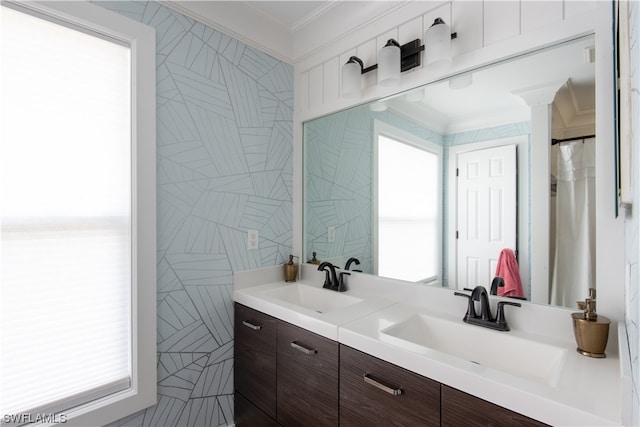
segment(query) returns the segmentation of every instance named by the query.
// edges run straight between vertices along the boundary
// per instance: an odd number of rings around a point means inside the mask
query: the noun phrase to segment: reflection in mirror
[[[563,133],[554,138],[551,153],[551,201],[550,230],[551,234],[550,251],[550,304],[572,307],[585,296],[589,294],[588,288],[595,287],[595,183],[596,179],[595,166],[595,127],[586,120],[587,124],[574,131],[572,136],[566,137]],[[559,124],[557,128],[564,129],[564,125]],[[559,118],[555,114],[554,121]]]
[[[583,298],[595,265],[593,238],[585,235],[584,229],[595,230],[595,222],[580,229],[582,213],[565,213],[557,191],[562,180],[596,179],[588,152],[579,154],[588,171],[570,178],[557,159],[578,156],[574,148],[569,155],[563,147],[596,143],[564,142],[551,146],[551,139],[567,139],[595,134],[595,68],[593,62],[593,36],[588,36],[433,83],[411,91],[315,119],[304,124],[303,255],[307,261],[315,251],[320,261],[330,261],[341,268],[349,257],[358,257],[362,272],[407,280],[427,282],[452,288],[472,287],[479,284],[489,288],[496,271],[500,251],[510,248],[516,256],[524,296],[535,302],[574,306],[576,300]],[[408,147],[434,155],[435,166],[410,166],[409,160],[395,160],[377,148],[381,137],[397,141],[396,147]],[[432,199],[414,212],[399,209],[401,202],[395,200],[385,206],[380,205],[388,196],[399,197],[406,189],[409,201],[418,204],[419,195]],[[412,222],[424,226],[431,220],[430,234],[392,231],[393,249],[389,249],[385,227],[405,228]],[[586,241],[585,248],[571,254],[587,266],[578,274],[575,258],[567,258],[565,248],[579,239]],[[388,165],[380,166],[380,157],[395,167],[391,175],[398,180],[385,195],[386,178],[382,174]],[[531,283],[532,271],[549,271],[549,278]],[[584,195],[586,211],[593,212],[593,200]],[[550,161],[530,164],[542,152]],[[546,244],[535,246],[531,240],[542,238]],[[537,265],[542,250],[546,265]],[[540,233],[540,223],[551,232]]]
[[[374,216],[373,227],[374,242],[373,273],[388,277],[417,282],[432,283],[438,280],[440,276],[439,251],[441,239],[441,187],[440,182],[442,158],[442,148],[383,123],[374,121],[374,151],[375,167],[373,171]]]

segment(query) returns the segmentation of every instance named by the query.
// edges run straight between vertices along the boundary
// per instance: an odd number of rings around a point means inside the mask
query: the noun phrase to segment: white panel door
[[[457,183],[457,274],[458,288],[472,288],[477,285],[489,287],[495,273],[498,258],[502,249],[507,248],[516,251],[517,222],[516,218],[517,208],[517,186],[516,145],[508,145],[499,147],[472,151],[458,154],[457,163],[458,172]]]

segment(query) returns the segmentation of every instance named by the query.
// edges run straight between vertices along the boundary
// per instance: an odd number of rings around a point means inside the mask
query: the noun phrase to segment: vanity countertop
[[[622,368],[618,349],[609,344],[606,358],[596,359],[583,356],[576,351],[570,315],[572,310],[526,303],[519,307],[505,307],[505,313],[511,327],[510,332],[501,332],[461,322],[467,306],[467,299],[455,296],[451,290],[356,274],[349,278],[349,290],[342,295],[330,295],[331,301],[338,301],[339,305],[321,313],[314,304],[322,304],[322,298],[315,297],[309,308],[299,305],[300,299],[292,302],[288,295],[307,297],[306,292],[334,292],[322,289],[323,276],[307,270],[306,280],[293,283],[284,282],[279,276],[282,268],[240,273],[234,277],[234,301],[270,315],[480,398],[551,425],[621,425]],[[446,350],[438,351],[405,341],[401,334],[420,337],[429,334],[427,327],[432,326],[450,331],[441,341]],[[471,344],[464,354],[473,354],[478,361],[454,354],[457,347],[450,344]],[[495,302],[492,296],[492,308],[495,313]],[[610,335],[619,332],[612,327]],[[525,352],[518,354],[514,346]],[[398,325],[410,325],[400,330]]]
[[[317,272],[307,273],[308,279],[290,283],[285,282],[279,275],[279,270],[272,272],[268,269],[260,269],[263,273],[261,281],[259,276],[249,279],[254,272],[244,272],[234,275],[234,287],[233,300],[247,306],[330,339],[338,342],[338,330],[340,326],[389,306],[413,293],[413,284],[401,284],[394,287],[383,284],[373,284],[359,283],[358,279],[350,283],[348,292],[340,293],[322,289],[324,275]],[[329,310],[324,310],[323,306],[335,304],[340,308],[333,307]],[[331,299],[323,302],[323,296]]]
[[[318,309],[323,303],[317,303],[317,295],[312,291],[333,292],[314,285],[302,282],[290,283],[276,281],[253,287],[234,291],[233,297],[234,301],[312,332],[338,342],[338,330],[340,326],[379,310],[394,303],[391,299],[356,291],[349,291],[347,295],[335,293],[330,294],[338,299],[347,299],[348,308],[326,311]],[[296,302],[290,302],[294,295],[301,295]],[[300,299],[305,305],[297,303]]]
[[[409,370],[480,398],[551,425],[573,425],[577,426],[598,425],[620,425],[620,362],[617,355],[609,354],[603,359],[594,359],[580,355],[575,349],[575,342],[535,336],[529,338],[566,350],[561,368],[546,381],[546,376],[532,368],[527,374],[528,378],[507,374],[503,371],[441,352],[422,352],[401,348],[392,342],[385,341],[384,330],[417,314],[425,312],[424,308],[412,304],[398,303],[342,326],[339,331],[339,342]],[[510,334],[527,338],[527,334],[514,330],[507,332],[492,331],[478,326],[464,325],[468,328],[480,328],[488,334]],[[492,351],[510,353],[510,348],[499,348],[495,347]],[[487,339],[486,346],[495,345]],[[452,336],[450,340],[457,340],[457,336]],[[462,324],[462,316],[457,320]]]

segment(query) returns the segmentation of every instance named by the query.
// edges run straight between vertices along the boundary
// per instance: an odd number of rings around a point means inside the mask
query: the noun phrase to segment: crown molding
[[[294,64],[293,51],[293,40],[290,32],[282,26],[268,18],[263,14],[241,2],[217,1],[196,1],[160,0],[159,3],[199,22],[204,24],[272,56],[277,59],[290,64]]]

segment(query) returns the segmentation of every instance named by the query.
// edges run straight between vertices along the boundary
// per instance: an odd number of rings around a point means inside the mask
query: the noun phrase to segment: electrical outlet
[[[259,234],[258,230],[249,230],[248,233],[247,249],[250,250],[257,250],[258,248],[259,238]]]
[[[327,241],[330,242],[335,242],[335,227],[333,226],[329,226],[328,228],[327,237]]]

